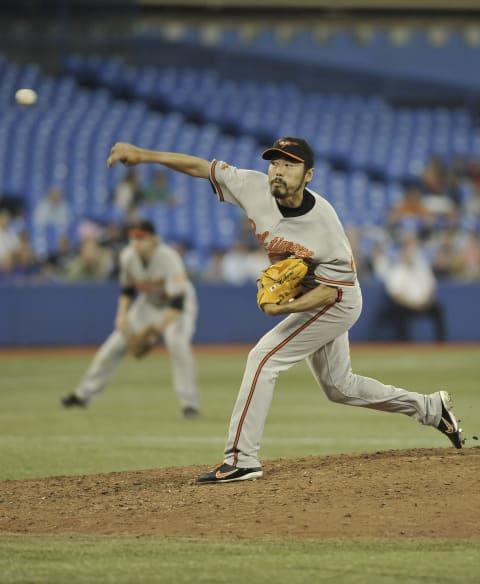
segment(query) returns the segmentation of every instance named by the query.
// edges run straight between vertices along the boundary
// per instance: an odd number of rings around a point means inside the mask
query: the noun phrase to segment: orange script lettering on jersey
[[[134,283],[135,288],[140,292],[148,293],[157,290],[161,290],[164,286],[164,278],[160,278],[156,280],[135,280]]]
[[[250,224],[255,233],[259,243],[263,246],[267,253],[272,252],[285,252],[291,255],[294,255],[298,257],[309,258],[313,257],[314,252],[303,246],[297,243],[287,240],[283,237],[274,237],[269,243],[267,240],[270,234],[269,230],[262,233],[256,233],[256,223],[251,219],[249,219]]]

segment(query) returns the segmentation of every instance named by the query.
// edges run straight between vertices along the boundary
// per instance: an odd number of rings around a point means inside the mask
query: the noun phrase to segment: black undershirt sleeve
[[[170,307],[181,311],[184,307],[184,296],[180,295],[175,297],[170,300]]]
[[[121,290],[120,294],[132,298],[135,296],[136,292],[136,290],[134,286],[125,286],[121,288]]]

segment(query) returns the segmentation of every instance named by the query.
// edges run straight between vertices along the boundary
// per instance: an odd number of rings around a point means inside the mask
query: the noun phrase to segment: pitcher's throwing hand
[[[111,150],[110,156],[107,161],[107,166],[112,167],[114,163],[118,161],[127,166],[133,166],[141,162],[141,153],[140,149],[130,144],[126,143],[116,143]]]

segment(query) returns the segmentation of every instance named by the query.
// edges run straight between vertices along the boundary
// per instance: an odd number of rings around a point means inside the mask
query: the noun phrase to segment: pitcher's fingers
[[[125,162],[121,160],[120,160],[118,156],[112,153],[109,157],[107,161],[107,165],[109,168],[113,166],[113,164],[119,160],[122,162]]]
[[[111,148],[110,155],[107,161],[107,166],[110,167],[119,159],[118,156],[118,149],[117,144],[113,144],[115,145]]]

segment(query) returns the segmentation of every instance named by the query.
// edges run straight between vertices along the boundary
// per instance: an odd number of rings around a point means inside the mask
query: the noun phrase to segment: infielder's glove
[[[137,334],[132,334],[129,336],[127,341],[128,353],[137,358],[141,358],[148,354],[157,343],[159,338],[159,333],[153,326],[149,326],[141,332]]]
[[[299,295],[302,291],[302,287],[301,283],[308,271],[308,267],[302,259],[294,258],[290,258],[274,263],[262,272],[258,281],[259,285],[259,289],[257,295],[257,303],[260,309],[266,304],[282,304],[287,302]]]

